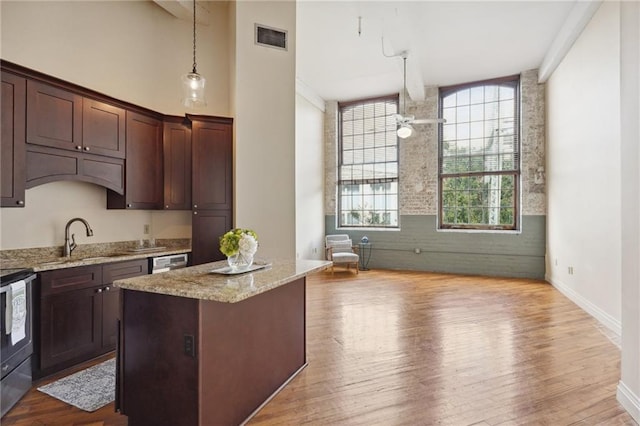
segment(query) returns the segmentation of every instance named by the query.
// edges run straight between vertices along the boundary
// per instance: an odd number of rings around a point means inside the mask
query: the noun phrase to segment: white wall
[[[296,94],[296,179],[296,257],[306,259],[324,259],[324,216],[323,212],[324,186],[323,140],[324,126],[324,112],[300,94]]]
[[[235,136],[235,226],[254,229],[258,233],[260,246],[257,255],[269,258],[295,258],[296,207],[295,198],[295,42],[296,2],[260,1],[235,2],[232,28],[236,29],[230,40],[235,39],[235,62],[231,68],[235,69],[232,96]],[[288,52],[254,44],[254,23],[288,31]]]
[[[152,1],[0,1],[2,25],[2,58],[120,99],[167,114],[183,115],[185,110],[180,103],[181,91],[180,76],[192,69],[192,21],[178,20]],[[209,2],[211,25],[197,27],[197,58],[198,70],[207,80],[206,94],[209,105],[197,113],[228,116],[229,112],[227,2]]]
[[[98,2],[69,1],[43,2],[1,1],[0,9],[2,49],[0,54],[3,59],[165,114],[183,115],[186,111],[180,104],[181,91],[180,76],[192,68],[192,23],[175,18],[151,1]],[[26,208],[0,208],[1,229],[0,248],[5,249],[62,245],[61,234],[67,219],[83,215],[96,231],[94,237],[86,242],[97,243],[141,238],[143,224],[150,223],[157,238],[184,238],[190,236],[190,212],[106,211],[105,188],[74,182],[60,182],[30,189],[26,193]],[[206,77],[208,107],[198,110],[199,114],[230,116],[229,91],[228,2],[209,2],[210,26],[198,26],[197,51],[198,71]],[[81,232],[76,232],[79,241]]]
[[[173,211],[161,211],[157,212],[143,211],[106,210],[106,189],[89,183],[64,181],[50,183],[32,188],[26,192],[26,206],[22,208],[2,208],[0,248],[5,249],[60,246],[64,243],[64,228],[68,220],[75,217],[82,217],[88,221],[94,232],[93,237],[87,237],[82,224],[73,224],[71,230],[76,236],[76,243],[81,244],[124,241],[147,238],[152,235],[156,238],[191,238],[191,219],[188,213]],[[145,223],[151,226],[151,231],[148,236],[143,233]]]
[[[621,378],[618,388],[618,400],[640,424],[640,170],[640,2],[622,2],[621,7],[621,87],[622,193],[622,343],[621,360]]]
[[[619,54],[620,44],[619,3],[604,2],[547,83],[547,178],[548,186],[547,247],[547,279],[575,302],[620,335],[621,303],[621,270],[620,199],[621,189],[620,166],[620,77]],[[574,274],[568,273],[571,266]]]

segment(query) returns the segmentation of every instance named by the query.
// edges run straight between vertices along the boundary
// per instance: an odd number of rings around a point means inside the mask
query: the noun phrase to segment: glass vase
[[[234,255],[227,257],[227,262],[232,271],[240,271],[248,269],[253,263],[253,256],[245,255],[238,253]]]

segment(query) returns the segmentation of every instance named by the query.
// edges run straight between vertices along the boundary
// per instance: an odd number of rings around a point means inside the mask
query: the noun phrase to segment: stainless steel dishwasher
[[[176,269],[185,268],[188,263],[188,255],[185,253],[179,254],[167,255],[150,258],[149,263],[151,274],[155,274],[165,272]]]

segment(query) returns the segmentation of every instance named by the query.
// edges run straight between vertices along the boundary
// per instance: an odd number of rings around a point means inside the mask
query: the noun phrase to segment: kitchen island
[[[236,425],[245,422],[306,365],[305,300],[306,275],[328,268],[332,262],[299,260],[295,261],[274,261],[270,266],[248,273],[232,275],[211,272],[225,266],[226,262],[215,262],[159,274],[115,281],[115,285],[122,288],[116,408],[128,418],[128,425]]]

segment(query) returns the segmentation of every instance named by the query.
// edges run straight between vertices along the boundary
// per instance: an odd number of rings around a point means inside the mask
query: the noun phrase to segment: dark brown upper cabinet
[[[164,210],[191,210],[192,170],[192,151],[191,130],[190,123],[182,117],[164,117],[163,142],[164,168]]]
[[[25,147],[25,101],[26,79],[3,71],[2,76],[1,108],[0,163],[0,187],[1,202],[0,207],[23,207],[25,203],[25,170],[26,166]]]
[[[117,158],[125,158],[125,110],[109,104],[89,98],[84,97],[71,91],[56,87],[37,81],[28,80],[27,85],[27,110],[26,143]]]
[[[188,115],[192,123],[192,157],[193,177],[192,206],[193,210],[233,210],[233,174],[232,119],[215,117]]]
[[[148,209],[163,209],[163,185],[162,120],[153,116],[127,111],[126,127],[127,139],[125,174],[125,191],[123,195],[109,191],[107,197],[107,208]]]

